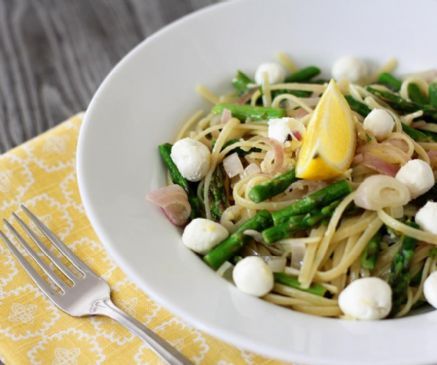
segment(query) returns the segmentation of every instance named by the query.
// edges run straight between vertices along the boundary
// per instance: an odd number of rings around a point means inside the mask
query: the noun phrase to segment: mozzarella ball
[[[368,75],[368,70],[367,65],[363,61],[351,56],[347,56],[339,59],[335,62],[332,68],[332,74],[333,78],[339,81],[340,80],[346,79],[353,83],[364,81]]]
[[[222,225],[211,220],[202,218],[194,218],[185,228],[182,237],[182,243],[193,251],[203,255],[208,252],[219,243],[228,237],[229,233]]]
[[[422,160],[418,159],[414,159],[409,161],[404,165],[400,168],[395,177],[398,180],[407,186],[410,191],[412,198],[415,198],[423,194],[429,190],[435,184],[435,180],[432,168],[428,163]]]
[[[377,109],[372,110],[365,118],[363,124],[364,129],[372,133],[376,138],[380,140],[386,138],[392,131],[394,127],[395,123],[390,113],[383,109]]]
[[[289,123],[290,118],[275,118],[277,119],[272,119],[268,120],[268,137],[272,139],[274,139],[281,143],[284,143],[287,139],[288,137],[291,133],[291,131]]]
[[[276,63],[270,62],[272,63],[264,63],[259,65],[255,73],[255,79],[256,83],[260,85],[264,84],[264,74],[266,73],[270,84],[274,84],[283,82],[285,78],[285,71],[282,66]]]
[[[171,150],[171,158],[184,178],[193,182],[200,181],[208,172],[210,165],[210,156],[211,154],[208,148],[200,142],[191,138],[185,138],[177,141],[173,146]]]
[[[434,307],[435,308],[437,308],[437,271],[435,271],[429,275],[426,280],[425,280],[423,289],[424,291],[424,295],[428,303]]]
[[[381,279],[376,277],[369,277],[355,280],[348,285],[339,295],[339,305],[343,313],[355,319],[362,320],[372,320],[381,319],[387,316],[390,312],[392,304],[392,292],[388,283]]]
[[[416,212],[415,221],[423,230],[437,235],[437,202],[428,201],[417,213]]]
[[[269,266],[260,257],[254,256],[249,256],[239,261],[236,265],[233,271],[233,279],[238,289],[247,294],[259,297],[265,295],[272,290],[274,283],[273,273]]]

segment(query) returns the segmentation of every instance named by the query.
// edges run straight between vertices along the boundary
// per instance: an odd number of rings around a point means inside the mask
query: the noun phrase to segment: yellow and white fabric
[[[281,364],[277,361],[269,360],[226,344],[189,326],[181,319],[175,317],[152,300],[134,285],[108,256],[88,222],[78,194],[75,170],[75,154],[77,138],[81,122],[81,114],[40,136],[0,156],[0,218],[10,218],[12,213],[19,210],[19,204],[24,203],[33,211],[71,247],[74,252],[111,285],[115,303],[169,341],[196,364],[230,365],[249,364]],[[0,242],[0,359],[7,365],[45,364],[54,365],[142,364],[160,364],[158,358],[137,338],[111,320],[102,317],[74,318],[63,313],[43,296],[4,245]]]

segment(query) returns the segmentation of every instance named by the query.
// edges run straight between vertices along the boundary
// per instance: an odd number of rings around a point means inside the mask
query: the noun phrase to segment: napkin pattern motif
[[[83,116],[77,115],[54,129],[1,156],[0,161],[0,218],[10,218],[13,211],[18,211],[21,203],[25,204],[39,216],[80,257],[97,273],[110,283],[113,290],[113,300],[122,308],[153,329],[186,355],[196,364],[231,365],[271,364],[275,365],[280,363],[233,347],[215,339],[189,326],[153,301],[133,284],[108,256],[91,228],[81,204],[76,182],[75,167],[75,155],[77,136]],[[123,328],[106,318],[96,317],[83,319],[70,317],[59,310],[42,295],[1,242],[0,247],[0,359],[7,364],[76,365],[121,364],[157,364],[161,363],[146,345]]]

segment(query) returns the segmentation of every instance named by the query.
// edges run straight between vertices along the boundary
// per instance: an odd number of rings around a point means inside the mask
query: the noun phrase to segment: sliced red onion
[[[294,138],[298,141],[301,141],[302,139],[302,134],[298,131],[292,131],[291,133]]]
[[[261,171],[260,167],[256,164],[254,163],[250,163],[244,170],[243,175],[244,177],[248,177],[257,174],[259,174]]]
[[[274,174],[282,170],[285,156],[284,149],[282,144],[276,140],[270,138],[266,138],[266,142],[272,147],[273,155],[274,155],[273,159],[273,163],[271,166],[270,171],[273,175]]]
[[[283,272],[285,268],[286,262],[286,258],[281,256],[262,256],[262,258],[270,268],[273,272]]]
[[[174,225],[181,226],[187,223],[191,213],[191,207],[189,203],[187,194],[183,188],[178,185],[174,184],[152,191],[146,195],[146,199],[156,205],[163,209],[164,212],[167,217]]]
[[[301,118],[307,115],[308,113],[308,111],[303,108],[299,107],[301,108],[296,109],[291,112],[291,116],[295,118]]]
[[[359,186],[356,191],[354,201],[356,205],[362,208],[376,211],[388,207],[397,207],[406,205],[410,200],[411,196],[408,187],[393,177],[384,175],[373,175],[366,178]]]
[[[291,246],[291,266],[297,269],[300,269],[302,265],[305,253],[306,248],[306,244],[302,242],[298,242],[300,243],[292,243]]]
[[[437,150],[431,150],[427,152],[428,156],[429,156],[430,160],[437,160]]]
[[[232,117],[232,114],[230,110],[226,109],[224,109],[221,115],[220,122],[223,124],[227,123]]]
[[[251,237],[256,241],[260,243],[266,244],[266,243],[263,238],[261,233],[255,230],[248,229],[243,232],[243,234]]]
[[[399,166],[395,164],[389,163],[385,161],[378,157],[377,157],[370,153],[364,153],[363,156],[362,164],[367,167],[376,171],[384,175],[393,176],[395,176],[398,170],[399,170]]]
[[[255,92],[256,92],[257,88],[255,88],[251,90],[244,94],[237,100],[237,104],[246,104],[252,97]]]
[[[223,167],[229,178],[232,178],[244,172],[244,168],[239,157],[237,153],[233,153],[227,157],[223,160]]]

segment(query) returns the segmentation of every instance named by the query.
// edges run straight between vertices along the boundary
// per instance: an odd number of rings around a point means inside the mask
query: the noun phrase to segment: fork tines
[[[39,219],[27,208],[21,204],[22,209],[39,230],[57,249],[72,265],[84,278],[90,270],[84,263],[80,261],[64,243]],[[63,274],[70,282],[70,284],[74,286],[78,279],[77,275],[55,255],[51,252],[43,241],[39,237],[17,214],[13,213],[14,218],[28,236],[45,255]],[[65,293],[66,284],[54,271],[50,266],[45,263],[12,224],[8,220],[4,219],[4,223],[11,234],[21,245],[27,253],[50,279],[54,283],[61,293]],[[8,237],[0,230],[0,236],[31,277],[40,288],[42,290],[48,294],[55,295],[56,293],[31,265],[19,251]]]

